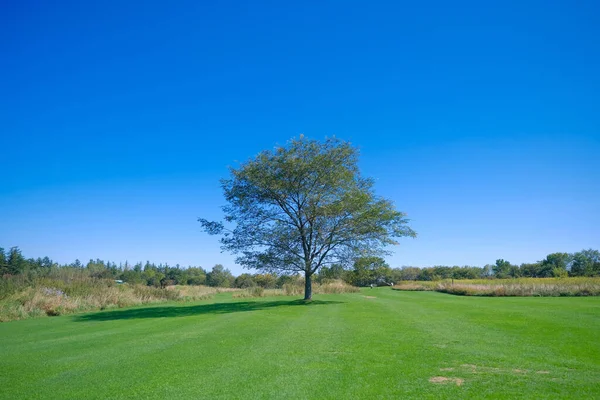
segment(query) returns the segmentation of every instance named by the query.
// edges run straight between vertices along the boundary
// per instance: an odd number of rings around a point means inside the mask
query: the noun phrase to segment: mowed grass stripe
[[[0,351],[0,398],[300,398],[539,398],[600,397],[600,343],[597,333],[600,329],[600,298],[490,298],[458,297],[438,293],[400,292],[379,288],[352,294],[315,296],[313,304],[305,305],[290,297],[232,300],[229,294],[219,295],[214,301],[191,304],[175,304],[119,310],[68,317],[45,318],[0,324],[0,335],[3,345]]]
[[[560,393],[597,394],[596,382],[600,376],[600,344],[597,333],[600,329],[599,303],[597,298],[559,298],[550,299],[520,298],[481,298],[449,296],[438,293],[383,292],[383,296],[397,296],[400,301],[406,300],[403,310],[411,325],[419,328],[424,346],[420,359],[440,360],[438,365],[420,364],[428,367],[431,375],[439,367],[438,374],[464,379],[464,387],[488,387],[489,381],[506,384],[501,394],[507,398],[519,398],[536,387],[543,387],[545,391]],[[491,398],[500,396],[496,391],[490,391]],[[474,392],[478,398],[483,394]]]
[[[11,347],[11,353],[16,356],[11,366],[11,371],[16,378],[24,377],[23,386],[25,392],[32,385],[48,389],[41,397],[46,397],[56,392],[58,398],[66,383],[70,384],[69,393],[74,397],[78,396],[79,381],[84,381],[86,385],[81,385],[82,391],[88,397],[94,393],[91,389],[110,390],[115,385],[114,393],[129,393],[122,388],[131,387],[131,379],[137,372],[150,372],[162,353],[187,338],[185,330],[196,329],[196,335],[211,335],[221,330],[228,320],[224,317],[212,324],[190,323],[185,317],[180,319],[174,318],[140,319],[94,322],[77,322],[69,324],[79,333],[72,337],[66,332],[59,332],[61,344],[53,343],[48,346],[44,340],[24,343],[32,348],[27,358],[18,358],[19,348]],[[153,360],[150,364],[146,363],[144,355]],[[102,332],[109,331],[109,335],[98,335],[98,331]],[[146,373],[140,383],[149,380]],[[88,339],[81,331],[89,331]],[[201,321],[203,316],[196,318]]]

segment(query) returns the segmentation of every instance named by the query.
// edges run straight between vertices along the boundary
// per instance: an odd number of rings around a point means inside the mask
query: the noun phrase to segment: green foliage
[[[435,281],[443,279],[475,279],[487,277],[486,269],[477,267],[467,266],[455,266],[451,267],[447,266],[438,266],[421,268],[405,266],[401,268],[394,268],[392,271],[391,281],[393,282],[417,280],[420,281]]]
[[[507,261],[503,259],[498,259],[493,267],[492,266],[495,277],[502,279],[506,278],[511,276],[511,271],[513,271],[513,266]]]
[[[347,276],[351,284],[356,286],[381,285],[387,285],[391,282],[392,272],[385,260],[379,257],[361,257],[356,260],[353,266],[353,270]]]
[[[243,288],[243,289],[257,286],[257,284],[255,280],[254,279],[253,275],[247,273],[243,273],[236,278],[234,284],[236,288]]]
[[[279,288],[283,288],[287,284],[291,284],[291,285],[295,284],[300,281],[299,277],[298,276],[286,275],[282,275],[278,277],[277,282],[277,287]]]
[[[394,268],[392,271],[392,278],[393,282],[405,281],[414,280],[419,280],[419,276],[421,272],[421,269],[416,267],[404,267],[400,268]]]
[[[318,282],[328,281],[333,280],[340,280],[344,278],[346,274],[346,272],[341,264],[334,264],[329,267],[324,265],[321,269],[318,274]]]
[[[4,275],[5,273],[9,273],[8,270],[8,264],[7,259],[4,248],[0,247],[0,276]]]
[[[254,276],[254,279],[257,285],[263,288],[267,289],[276,288],[277,286],[277,277],[276,275],[267,273],[268,274],[258,274]]]
[[[583,250],[574,254],[573,259],[571,266],[571,274],[574,276],[600,276],[600,252],[597,250],[590,249],[586,250]]]
[[[224,250],[237,254],[237,262],[245,267],[276,273],[302,273],[305,278],[305,299],[311,299],[311,276],[323,266],[335,263],[348,263],[356,257],[385,255],[384,247],[396,243],[397,238],[416,235],[407,225],[405,214],[396,210],[391,202],[376,196],[373,191],[373,180],[361,177],[358,167],[358,151],[347,142],[333,138],[320,142],[300,137],[273,151],[265,151],[244,163],[237,169],[231,167],[231,177],[221,181],[227,205],[223,208],[226,222],[235,225],[229,231],[223,223],[198,219],[209,234],[222,234],[221,243]]]
[[[229,270],[224,268],[221,264],[216,264],[213,268],[206,276],[206,281],[209,286],[215,287],[219,287],[228,288],[233,286],[235,279]]]
[[[534,278],[539,277],[543,274],[541,273],[542,267],[542,263],[540,262],[536,262],[538,263],[525,263],[521,264],[520,268],[521,272],[521,275],[525,277],[532,277]]]
[[[558,272],[558,270],[567,270],[567,266],[571,260],[572,256],[567,253],[552,253],[547,256],[545,260],[542,261],[539,267],[538,271],[536,271],[536,277],[550,277],[555,276],[553,272]]]
[[[189,285],[206,285],[206,272],[204,269],[197,267],[190,267],[185,269],[182,274],[182,278],[179,284],[183,284],[187,283]]]
[[[26,261],[18,247],[12,247],[9,252],[6,263],[6,273],[13,274],[17,274],[25,272],[28,266]]]
[[[568,277],[568,271],[565,269],[557,267],[556,267],[552,269],[552,276],[555,277],[560,278],[564,278]]]

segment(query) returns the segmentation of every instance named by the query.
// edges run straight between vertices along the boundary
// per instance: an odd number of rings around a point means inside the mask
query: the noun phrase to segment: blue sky
[[[376,192],[395,201],[398,209],[408,213],[419,238],[403,240],[388,261],[392,265],[484,265],[502,257],[514,263],[537,261],[550,252],[600,248],[600,50],[599,5],[595,1],[523,2],[238,2],[52,2],[4,1],[0,6],[0,119],[2,183],[0,187],[0,247],[19,246],[27,257],[48,256],[61,263],[94,258],[134,262],[147,260],[209,267],[220,262],[237,274],[242,271],[229,254],[221,254],[217,239],[202,233],[196,217],[219,218],[223,200],[218,180],[228,175],[226,168],[302,133],[317,140],[333,134],[360,147],[362,173],[377,179]]]

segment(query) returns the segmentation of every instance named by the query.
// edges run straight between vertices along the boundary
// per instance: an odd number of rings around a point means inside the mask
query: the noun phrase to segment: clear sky
[[[227,168],[302,133],[317,140],[333,134],[360,147],[362,173],[377,179],[376,192],[395,201],[398,209],[407,213],[419,238],[403,240],[388,261],[391,266],[482,265],[503,258],[515,263],[537,261],[552,252],[600,248],[600,4],[596,1],[485,1],[355,2],[165,1],[41,2],[5,0],[0,3],[0,170],[0,247],[19,246],[27,257],[49,256],[60,263],[93,258],[134,263],[147,260],[210,267],[220,262],[237,274],[242,271],[229,254],[221,254],[217,238],[202,233],[196,217],[219,218],[223,199],[218,180],[228,174]]]

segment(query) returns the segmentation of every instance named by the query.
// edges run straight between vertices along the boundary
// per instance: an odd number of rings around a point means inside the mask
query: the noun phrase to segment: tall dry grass
[[[299,296],[304,295],[304,282],[300,280],[296,283],[290,283],[283,285],[283,289],[264,289],[260,287],[256,287],[245,289],[233,294],[234,298],[264,297],[279,296]],[[328,294],[351,293],[355,293],[361,290],[340,280],[331,280],[320,284],[318,283],[313,283],[312,288],[314,294]]]
[[[473,296],[541,296],[548,297],[571,296],[600,296],[600,277],[572,277],[570,278],[528,278],[506,279],[474,280],[447,280],[434,282],[428,281],[401,282],[395,286],[393,290],[427,290],[458,295]]]
[[[104,280],[85,277],[78,277],[70,280],[44,278],[36,281],[34,285],[17,290],[0,300],[0,322],[42,316],[53,316],[88,311],[127,307],[136,305],[169,301],[193,301],[210,299],[215,294],[225,290],[221,288],[213,288],[201,286],[174,286],[163,289],[139,285],[116,284],[113,280]]]

